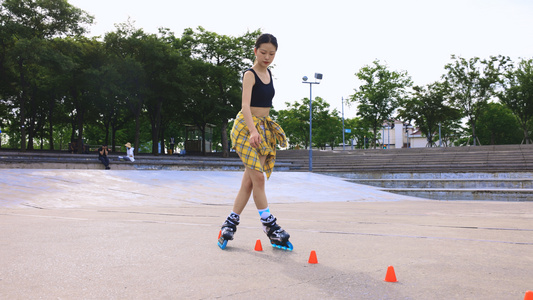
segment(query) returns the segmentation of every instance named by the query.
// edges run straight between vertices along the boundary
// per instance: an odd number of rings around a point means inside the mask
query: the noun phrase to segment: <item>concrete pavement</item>
[[[272,249],[262,231],[254,205],[250,202],[242,217],[235,239],[224,252],[215,245],[221,223],[229,212],[240,183],[242,172],[82,170],[60,170],[2,169],[0,173],[0,299],[230,299],[518,299],[522,300],[526,291],[533,289],[533,202],[435,201],[386,193],[371,187],[348,182],[339,178],[310,173],[275,172],[266,184],[271,210],[291,236],[295,249],[291,252]],[[394,266],[398,283],[383,282],[388,265]],[[319,264],[307,264],[311,249],[316,251]],[[253,251],[256,239],[261,239],[264,251]]]

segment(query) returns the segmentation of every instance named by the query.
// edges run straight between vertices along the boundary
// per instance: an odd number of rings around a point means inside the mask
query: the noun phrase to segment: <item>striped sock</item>
[[[271,215],[269,207],[266,208],[261,210],[258,210],[258,212],[260,216],[262,219],[266,219]]]

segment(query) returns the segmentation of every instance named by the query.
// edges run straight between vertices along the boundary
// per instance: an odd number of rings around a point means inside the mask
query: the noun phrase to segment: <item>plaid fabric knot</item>
[[[276,146],[278,142],[281,148],[286,147],[287,143],[285,133],[279,124],[273,121],[270,116],[262,117],[253,116],[254,125],[261,136],[261,145],[257,148],[253,148],[250,144],[249,140],[250,134],[245,122],[243,112],[239,112],[234,123],[231,133],[231,140],[233,147],[240,157],[245,167],[262,172],[266,173],[268,180],[272,172],[275,164],[276,152]],[[264,166],[261,165],[259,156],[267,156],[266,161]]]

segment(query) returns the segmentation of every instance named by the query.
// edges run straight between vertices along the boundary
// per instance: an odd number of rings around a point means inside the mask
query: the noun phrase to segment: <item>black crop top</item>
[[[270,84],[264,84],[253,69],[251,68],[245,71],[250,71],[254,74],[255,78],[255,83],[252,89],[251,101],[250,106],[255,107],[272,107],[272,100],[274,96],[275,92],[273,85],[272,75],[269,69],[267,69],[269,73],[270,77]]]

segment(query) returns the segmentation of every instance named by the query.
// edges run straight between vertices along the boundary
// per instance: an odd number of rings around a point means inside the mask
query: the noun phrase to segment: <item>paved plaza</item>
[[[294,251],[288,252],[271,248],[260,226],[259,218],[252,199],[244,212],[234,241],[230,241],[226,250],[219,249],[216,242],[220,226],[229,212],[240,183],[242,172],[221,171],[56,170],[0,169],[0,299],[512,299],[523,300],[526,290],[533,290],[533,202],[463,201],[437,201],[385,193],[376,188],[348,182],[340,178],[305,172],[274,172],[267,185],[270,208],[282,227],[290,233]],[[388,266],[394,266],[397,282],[384,282]],[[308,259],[314,249],[319,264],[309,264]],[[257,238],[261,240],[263,251],[254,251]]]

